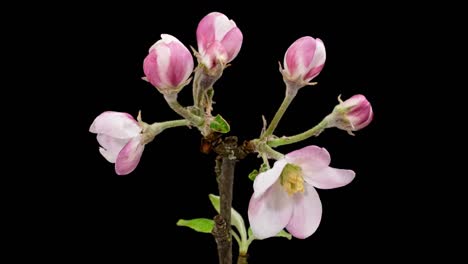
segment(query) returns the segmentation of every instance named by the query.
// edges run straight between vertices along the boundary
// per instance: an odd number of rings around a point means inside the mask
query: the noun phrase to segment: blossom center
[[[304,192],[304,181],[301,167],[291,164],[287,164],[284,168],[280,176],[280,182],[286,191],[290,196],[294,194],[299,192],[302,193]]]

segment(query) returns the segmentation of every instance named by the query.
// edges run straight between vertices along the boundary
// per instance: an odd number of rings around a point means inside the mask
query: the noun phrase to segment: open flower
[[[275,162],[273,168],[258,175],[254,183],[254,193],[250,201],[248,212],[249,220],[255,238],[262,239],[274,236],[285,228],[294,236],[301,239],[306,238],[313,234],[318,227],[321,219],[322,211],[321,201],[314,187],[322,189],[328,189],[340,187],[348,184],[354,179],[355,173],[351,170],[338,169],[330,167],[330,156],[326,149],[315,146],[308,146],[288,154],[282,159]]]
[[[206,68],[210,70],[220,64],[222,67],[233,60],[238,54],[242,45],[243,37],[242,33],[233,20],[229,20],[229,18],[223,14],[218,12],[212,12],[204,17],[200,22],[197,28],[197,33],[196,31],[199,56],[200,61]]]
[[[118,175],[125,175],[130,173],[137,167],[143,152],[145,146],[141,141],[142,134],[141,133],[142,129],[138,122],[129,114],[120,112],[106,111],[101,114],[95,119],[90,128],[89,131],[97,134],[97,140],[101,146],[99,150],[106,160],[112,163],[115,163],[115,170]]]
[[[193,70],[194,65],[192,56],[189,50],[176,38],[167,34],[161,34],[161,40],[157,41],[149,50],[149,53],[145,59],[143,65],[146,80],[150,82],[154,86],[163,94],[176,93],[180,91],[189,81],[189,77]]]
[[[308,83],[319,74],[323,68],[326,58],[326,53],[324,44],[319,38],[315,39],[309,36],[305,36],[298,39],[289,47],[285,54],[284,61],[284,70],[281,70],[284,80],[291,85],[300,88],[311,83]]]

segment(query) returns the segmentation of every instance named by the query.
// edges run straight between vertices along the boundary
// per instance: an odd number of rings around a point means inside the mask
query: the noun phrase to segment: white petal
[[[235,21],[229,20],[225,15],[221,15],[216,17],[214,22],[215,36],[215,40],[218,41],[222,41],[226,34],[228,32],[235,27],[237,25],[233,22]]]
[[[89,130],[90,132],[100,134],[105,134],[112,137],[122,139],[135,137],[137,135],[141,132],[141,128],[138,123],[130,114],[126,113],[118,112],[108,111],[104,112],[97,117],[92,124]]]
[[[311,63],[308,66],[309,69],[319,66],[325,63],[326,57],[326,53],[324,44],[321,40],[317,38],[316,41],[316,46],[314,56]]]
[[[301,167],[303,171],[318,170],[327,167],[330,163],[331,158],[327,150],[324,148],[312,145],[289,153],[284,158],[290,163],[296,164]]]
[[[279,182],[276,182],[269,190],[259,197],[252,196],[249,204],[248,215],[251,228],[254,235],[257,239],[263,239],[274,236],[280,232],[288,223],[291,217],[293,209],[293,199],[283,189]]]
[[[157,62],[159,71],[159,76],[162,84],[167,84],[171,83],[169,81],[168,74],[170,63],[171,50],[170,49],[166,44],[162,44],[155,47],[156,52],[157,56]],[[164,87],[159,87],[162,88],[166,88]]]
[[[322,205],[318,194],[314,188],[310,185],[305,184],[305,194],[296,194],[294,197],[294,207],[293,211],[292,216],[286,228],[294,237],[302,239],[306,238],[313,234],[317,229],[320,223],[322,214]]]
[[[267,189],[275,183],[280,176],[283,169],[286,166],[287,162],[284,158],[275,162],[274,167],[264,172],[259,174],[255,179],[253,186],[254,190],[254,196],[257,197],[261,196]]]
[[[97,139],[99,143],[102,147],[99,148],[100,153],[106,158],[106,160],[114,164],[119,153],[128,142],[131,139],[120,139],[111,137],[104,134],[97,134]]]
[[[341,187],[346,185],[350,183],[355,177],[355,172],[351,170],[339,169],[334,168],[328,167],[318,171],[309,171],[304,173],[304,178],[307,183],[318,188],[323,189],[329,189]]]

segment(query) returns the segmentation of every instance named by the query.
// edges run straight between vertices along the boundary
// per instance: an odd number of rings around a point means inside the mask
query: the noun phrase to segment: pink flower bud
[[[325,48],[323,43],[319,38],[315,39],[309,36],[305,36],[295,41],[288,49],[285,54],[284,61],[284,69],[282,73],[286,81],[296,83],[299,88],[307,84],[320,73],[324,65],[326,58]]]
[[[353,96],[344,102],[339,99],[340,103],[336,106],[331,114],[326,118],[329,118],[329,122],[328,127],[336,127],[340,129],[348,131],[348,133],[352,134],[351,130],[352,131],[356,131],[361,129],[365,127],[372,121],[373,117],[373,111],[371,105],[364,95],[359,94]]]
[[[159,90],[162,94],[177,93],[190,81],[188,79],[194,68],[193,59],[190,52],[179,40],[172,36],[167,34],[161,34],[161,40],[158,41],[149,49],[149,53],[145,59],[143,65],[144,72],[147,80]]]
[[[242,45],[243,37],[242,33],[233,20],[229,20],[229,18],[223,14],[218,12],[212,12],[203,18],[200,22],[197,29],[197,40],[200,63],[204,64],[206,68],[211,69],[221,63],[222,66],[232,61],[238,54]]]

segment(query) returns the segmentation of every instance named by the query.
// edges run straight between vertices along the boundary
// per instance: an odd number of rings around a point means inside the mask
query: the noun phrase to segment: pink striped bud
[[[327,117],[329,121],[328,127],[336,127],[340,129],[348,131],[348,133],[352,134],[351,130],[352,131],[356,131],[361,129],[365,127],[372,121],[373,117],[373,111],[370,102],[366,99],[364,95],[359,94],[353,96],[344,102],[339,98],[340,103],[336,106],[331,114]]]
[[[242,45],[243,37],[242,33],[233,20],[229,20],[229,18],[223,14],[218,12],[212,12],[204,17],[199,24],[196,32],[199,56],[200,63],[210,70],[214,68],[220,64],[224,68],[225,65],[233,60],[238,54]]]
[[[295,41],[288,49],[285,54],[284,61],[284,70],[281,70],[285,81],[289,84],[293,84],[295,87],[300,88],[311,83],[309,82],[318,75],[321,71],[323,69],[326,58],[325,46],[319,38],[315,39],[309,36],[305,36]]]
[[[161,93],[166,94],[177,93],[186,85],[191,81],[188,79],[192,72],[194,66],[192,56],[190,52],[179,40],[172,36],[167,34],[161,34],[161,40],[157,41],[149,50],[149,53],[145,59],[143,65],[144,72],[147,80],[158,89]]]

